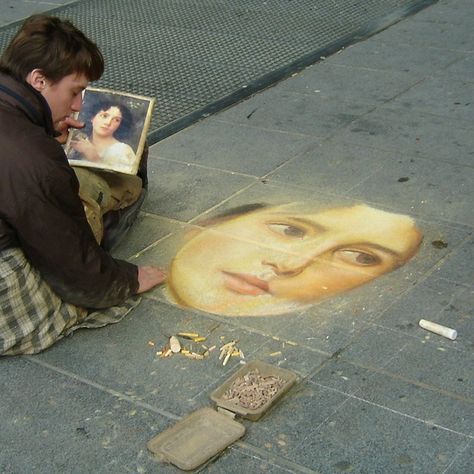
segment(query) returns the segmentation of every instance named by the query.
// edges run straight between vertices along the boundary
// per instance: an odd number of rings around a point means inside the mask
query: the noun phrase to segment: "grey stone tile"
[[[473,76],[474,70],[474,54],[471,54],[459,60],[452,63],[449,67],[444,70],[444,75],[455,78],[455,80],[471,81]]]
[[[446,117],[460,121],[462,127],[462,121],[471,122],[474,120],[474,104],[472,100],[474,96],[474,82],[466,80],[455,79],[450,75],[445,74],[440,76],[426,79],[398,97],[394,99],[393,104],[398,107],[402,107],[415,110]]]
[[[318,430],[305,437],[292,454],[302,463],[321,473],[346,472],[377,472],[390,473],[413,472],[430,474],[443,472],[458,452],[468,444],[469,438],[449,431],[443,430],[364,401],[350,400],[326,420]]]
[[[281,92],[277,89],[269,89],[254,96],[249,100],[242,102],[223,112],[219,116],[220,120],[240,124],[244,123],[250,126],[266,129],[270,129],[302,134],[320,138],[331,136],[338,130],[346,126],[358,117],[366,113],[374,107],[370,104],[356,103],[348,101],[344,102],[339,100],[289,92]]]
[[[435,388],[447,391],[461,397],[470,398],[472,404],[472,396],[474,392],[474,381],[472,377],[474,366],[474,354],[456,349],[454,343],[451,348],[444,344],[440,344],[432,338],[428,340],[417,340],[413,338],[408,339],[404,337],[406,342],[399,352],[386,364],[386,370],[394,374],[398,374],[420,383],[429,385]]]
[[[238,446],[236,443],[228,448],[217,460],[205,467],[204,472],[211,474],[215,473],[220,474],[224,473],[229,474],[240,474],[243,472],[266,472],[280,474],[294,472],[295,466],[280,460],[272,456],[265,456],[261,449],[256,452],[252,449],[245,449],[249,445]],[[300,468],[304,471],[304,466]]]
[[[418,418],[431,425],[436,425],[467,435],[472,436],[474,432],[474,406],[471,400],[454,397],[440,391],[428,389],[399,379],[382,374],[376,374],[363,385],[357,396],[376,404],[404,414]]]
[[[441,4],[427,9],[410,18],[398,23],[387,29],[377,35],[377,40],[387,44],[395,44],[414,45],[418,47],[433,48],[439,48],[447,51],[438,53],[449,58],[449,54],[448,50],[465,51],[473,51],[474,35],[468,21],[464,22],[464,28],[461,24],[466,20],[465,15],[459,16],[458,20],[463,20],[463,22],[457,24],[446,19],[445,21],[439,21],[442,16],[437,13],[435,22],[429,19],[434,17],[430,12],[431,8],[436,9],[440,8]]]
[[[456,329],[458,334],[457,343],[457,347],[470,352],[474,354],[474,288],[464,290],[464,291],[457,295],[451,304],[447,306],[439,316],[441,324]]]
[[[415,215],[414,217],[417,224],[423,234],[424,239],[420,247],[418,252],[409,264],[410,268],[422,275],[426,274],[427,271],[434,270],[438,264],[439,264],[452,254],[455,255],[462,246],[465,241],[472,233],[471,227],[462,225],[451,225],[442,221],[432,220],[425,220]],[[407,269],[408,265],[396,270],[400,273]]]
[[[386,44],[379,41],[363,41],[347,48],[339,54],[331,56],[327,61],[331,64],[338,64],[357,67],[363,67],[371,69],[400,71],[410,73],[413,79],[426,77],[446,67],[455,60],[464,57],[463,53],[456,52],[452,52],[448,55],[442,54],[435,48],[428,48],[412,44]]]
[[[469,0],[445,0],[429,8],[424,9],[415,16],[416,19],[421,21],[432,22],[436,24],[448,25],[452,25],[457,28],[462,27],[464,31],[469,31],[471,23],[470,22],[471,17],[470,13],[474,13],[472,2]]]
[[[37,356],[40,360],[138,400],[171,414],[182,415],[210,403],[210,392],[222,383],[239,364],[239,358],[232,357],[225,368],[218,359],[221,344],[238,338],[240,347],[248,359],[267,341],[265,337],[228,324],[222,324],[201,314],[184,311],[178,308],[144,298],[132,314],[119,323],[96,330],[81,330],[61,341],[47,351]],[[156,354],[167,343],[169,336],[182,332],[195,332],[207,337],[206,345],[218,347],[208,358],[201,360],[190,359],[181,354],[163,359]],[[197,352],[205,352],[200,344],[183,341],[183,345]]]
[[[294,76],[274,87],[279,90],[284,90],[317,96],[326,99],[332,98],[349,102],[361,102],[370,103],[375,105],[389,100],[398,95],[416,83],[418,79],[414,78],[410,73],[399,71],[392,71],[378,70],[335,64],[324,61],[311,66]]]
[[[471,400],[467,400],[461,397],[457,397],[447,392],[428,388],[424,386],[411,383],[397,376],[392,376],[357,366],[341,360],[332,359],[318,372],[311,377],[311,381],[319,385],[332,388],[344,393],[351,394],[360,399],[367,401],[381,407],[385,407],[395,412],[417,418],[431,425],[436,425],[471,437],[474,430],[474,408]]]
[[[379,325],[400,331],[406,334],[430,340],[434,343],[449,347],[454,347],[468,351],[474,352],[474,339],[472,330],[474,326],[473,310],[474,292],[457,284],[433,276],[413,288],[386,310],[377,321]],[[456,329],[458,333],[458,337],[454,342],[420,328],[418,324],[420,319],[423,319]]]
[[[309,350],[290,340],[281,339],[277,337],[272,337],[254,353],[252,355],[253,358],[281,368],[290,370],[303,377],[306,376],[315,370],[326,360],[328,356],[314,351]]]
[[[470,445],[463,451],[459,455],[449,467],[446,471],[447,474],[470,474],[472,471],[472,467],[474,464],[474,441],[471,441]]]
[[[345,346],[349,345],[354,337],[367,328],[367,323],[354,312],[338,311],[331,311],[324,309],[319,305],[314,305],[301,314],[296,316],[290,324],[274,332],[278,336],[294,342],[301,346],[306,347],[329,354],[335,353]]]
[[[277,406],[257,424],[249,425],[247,431],[246,442],[263,447],[270,452],[323,473],[343,472],[352,470],[356,472],[441,472],[455,456],[460,446],[465,447],[470,439],[465,436],[439,429],[424,423],[372,404],[353,399],[348,401],[343,394],[312,384],[302,384],[287,394]]]
[[[0,26],[2,26],[21,20],[33,14],[48,11],[56,5],[50,3],[48,4],[40,2],[29,2],[22,0],[4,0],[5,3],[2,4],[0,8]]]
[[[473,419],[474,409],[471,400],[455,396],[447,392],[429,388],[425,386],[411,383],[397,376],[392,376],[360,367],[343,361],[331,360],[322,370],[314,375],[311,380],[319,385],[332,388],[353,395],[357,398],[391,410],[397,413],[416,418],[430,425],[434,425],[471,437],[474,429]]]
[[[315,140],[311,138],[293,134],[259,129],[242,125],[223,123],[211,118],[183,132],[174,135],[161,142],[158,147],[153,149],[153,153],[157,153],[159,157],[190,163],[195,163],[219,169],[257,176],[262,176],[273,170],[290,159],[300,154],[316,144]]]
[[[149,160],[149,172],[150,184],[147,198],[143,206],[144,211],[171,218],[187,221],[211,207],[215,206],[235,192],[253,183],[254,179],[240,175],[228,173],[208,168],[164,160]]]
[[[176,231],[179,227],[179,223],[141,212],[132,226],[127,233],[113,250],[112,255],[116,258],[126,259],[131,257],[171,233]]]
[[[313,192],[317,190],[323,192],[336,193],[346,193],[356,186],[366,181],[382,166],[385,161],[397,159],[398,155],[394,152],[389,152],[345,142],[329,140],[314,148],[306,153],[291,160],[273,172],[267,177],[270,181],[304,187]]]
[[[472,147],[474,140],[470,123],[423,113],[409,108],[383,107],[357,120],[346,129],[338,135],[338,139],[363,146],[373,147],[382,150],[393,150],[403,156],[409,155],[426,157],[435,162],[442,160],[455,164],[472,166]]]
[[[246,424],[247,428],[245,442],[259,447],[270,454],[282,457],[288,460],[305,465],[313,469],[317,468],[317,464],[308,452],[304,453],[304,440],[311,439],[318,435],[318,431],[321,424],[334,413],[348,400],[347,396],[318,386],[302,382],[294,387],[268,412],[256,423]],[[318,456],[317,451],[312,455]]]
[[[365,331],[346,348],[342,351],[341,356],[344,360],[375,368],[383,368],[408,344],[406,336],[397,332],[383,328],[374,326]]]
[[[355,187],[350,191],[350,195],[355,199],[384,206],[396,205],[399,212],[431,219],[442,220],[463,225],[471,225],[474,221],[474,215],[471,203],[474,197],[474,189],[471,184],[474,177],[474,168],[425,158],[412,157],[401,151],[399,160],[388,162],[365,182]]]
[[[256,182],[242,192],[235,195],[211,211],[209,215],[215,215],[235,208],[253,203],[261,203],[269,206],[290,205],[298,207],[301,204],[307,203],[313,210],[323,209],[329,206],[341,206],[354,204],[354,200],[342,194],[324,192],[317,189],[310,190],[307,188],[289,183],[272,182],[271,179],[264,178]],[[204,215],[192,222],[197,223]]]
[[[343,394],[354,395],[358,395],[362,387],[366,386],[368,381],[378,373],[376,372],[340,359],[336,357],[330,359],[316,372],[311,376],[309,380],[316,385],[335,390]]]
[[[437,275],[467,286],[472,288],[474,285],[474,269],[472,264],[472,260],[474,253],[474,240],[470,239],[452,253],[437,269]]]
[[[20,358],[9,358],[2,361],[2,379],[9,382],[3,385],[0,409],[2,428],[0,432],[0,470],[5,473],[58,472],[100,472],[106,473],[129,472],[153,472],[156,464],[147,451],[146,442],[169,425],[170,420],[150,410],[75,379]],[[91,360],[86,356],[84,364],[91,364]],[[34,387],[31,391],[24,387]],[[165,470],[159,472],[176,472]]]

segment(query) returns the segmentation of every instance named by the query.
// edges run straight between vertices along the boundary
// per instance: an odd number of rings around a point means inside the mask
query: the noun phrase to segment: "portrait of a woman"
[[[352,206],[320,209],[305,205],[305,211],[290,205],[253,208],[224,215],[198,227],[178,252],[171,263],[167,286],[168,297],[177,304],[212,313],[231,316],[254,316],[282,314],[296,311],[316,302],[362,285],[403,265],[414,256],[422,240],[422,234],[411,217],[376,209],[366,205],[357,204]]]
[[[85,128],[74,135],[70,145],[79,155],[72,155],[72,159],[82,159],[110,166],[119,171],[128,172],[134,167],[136,156],[131,146],[126,142],[129,138],[132,130],[133,118],[129,109],[123,104],[108,99],[104,99],[92,103],[84,118]]]

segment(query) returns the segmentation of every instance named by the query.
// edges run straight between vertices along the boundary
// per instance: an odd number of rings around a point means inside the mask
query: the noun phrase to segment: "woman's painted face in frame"
[[[313,214],[291,214],[279,208],[272,208],[230,218],[209,228],[205,228],[187,242],[177,254],[171,265],[168,286],[178,303],[212,313],[228,315],[258,315],[279,314],[292,311],[310,303],[361,285],[403,264],[416,252],[422,237],[411,218],[374,209],[364,205],[332,209]]]
[[[115,106],[111,106],[109,109],[100,111],[93,117],[92,122],[93,129],[95,134],[102,136],[112,136],[117,130],[120,126],[122,121],[122,114],[119,107]]]

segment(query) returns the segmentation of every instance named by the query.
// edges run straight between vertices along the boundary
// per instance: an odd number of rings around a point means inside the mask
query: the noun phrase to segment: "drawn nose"
[[[309,259],[305,259],[299,258],[289,257],[282,261],[262,261],[262,265],[267,268],[271,270],[276,276],[284,276],[286,277],[295,276],[302,272],[310,263],[312,261]]]
[[[301,253],[282,254],[277,257],[273,257],[272,259],[262,261],[262,265],[268,268],[271,268],[275,275],[288,277],[297,275],[303,271],[323,254],[329,250],[332,246],[329,242],[325,242],[319,245],[313,245],[311,249],[301,250]]]

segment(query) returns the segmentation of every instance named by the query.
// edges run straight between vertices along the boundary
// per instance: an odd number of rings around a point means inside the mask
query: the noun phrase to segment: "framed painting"
[[[145,143],[155,99],[148,97],[105,89],[93,88],[87,88],[83,94],[83,101],[81,111],[74,117],[85,123],[84,129],[71,129],[65,148],[66,154],[71,165],[98,168],[133,175],[137,173]]]

